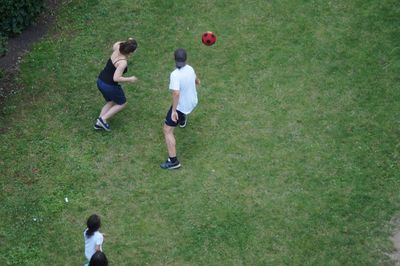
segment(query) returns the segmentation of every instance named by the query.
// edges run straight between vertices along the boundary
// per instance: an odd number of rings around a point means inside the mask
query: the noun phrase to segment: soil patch
[[[45,0],[45,10],[37,19],[35,23],[27,28],[19,35],[8,40],[7,54],[0,58],[0,66],[2,74],[2,78],[0,75],[0,106],[2,105],[8,96],[15,93],[21,89],[16,84],[16,78],[19,73],[19,64],[23,56],[29,51],[32,46],[32,44],[40,40],[48,31],[51,25],[55,22],[56,14],[63,1],[57,0]]]
[[[396,215],[396,216],[392,218],[390,227],[391,227],[392,232],[392,236],[390,238],[393,244],[393,249],[392,253],[385,253],[386,255],[390,257],[396,266],[400,266],[400,215]]]
[[[391,238],[392,241],[394,245],[395,249],[395,251],[391,254],[390,255],[391,259],[394,261],[396,266],[400,265],[400,232],[396,232]]]

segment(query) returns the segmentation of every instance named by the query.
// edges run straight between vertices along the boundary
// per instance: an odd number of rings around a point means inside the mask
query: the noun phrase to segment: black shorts
[[[97,86],[104,98],[107,102],[112,101],[119,105],[121,105],[125,103],[126,102],[126,98],[121,86],[119,85],[111,85],[106,83],[99,79],[97,81]]]
[[[166,116],[165,120],[165,124],[171,127],[175,127],[180,123],[185,121],[186,117],[186,115],[178,110],[177,111],[178,115],[178,119],[177,122],[174,122],[171,117],[172,111],[172,106],[171,106]]]

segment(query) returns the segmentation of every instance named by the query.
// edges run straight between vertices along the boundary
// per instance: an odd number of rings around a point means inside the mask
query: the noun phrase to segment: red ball
[[[210,46],[213,45],[216,41],[216,36],[213,32],[209,31],[208,31],[202,34],[202,40],[203,44],[208,45],[206,46]]]

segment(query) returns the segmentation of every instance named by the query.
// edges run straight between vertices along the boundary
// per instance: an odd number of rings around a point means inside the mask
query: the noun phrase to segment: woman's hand
[[[129,82],[133,83],[139,80],[134,76],[130,76],[132,77],[129,77]]]

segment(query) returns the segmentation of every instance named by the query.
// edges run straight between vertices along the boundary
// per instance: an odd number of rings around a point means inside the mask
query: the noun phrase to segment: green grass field
[[[102,232],[106,234],[103,248],[112,265],[394,265],[387,254],[394,250],[389,238],[396,226],[390,221],[400,213],[400,3],[396,0],[346,0],[194,1],[71,0],[63,7],[51,32],[23,60],[18,81],[23,90],[8,99],[1,108],[0,125],[0,265],[83,265],[85,261],[83,235],[87,217],[95,212],[103,218]],[[179,46],[188,50],[188,60],[202,81],[199,91],[199,105],[191,116],[187,129],[176,129],[177,149],[183,167],[176,171],[163,171],[158,166],[167,156],[162,130],[163,120],[171,101],[168,86],[169,73],[174,69],[173,52]],[[104,101],[94,84],[109,55],[112,43],[132,36],[138,40],[139,49],[131,59],[128,73],[137,76],[141,81],[124,86],[128,101],[127,108],[110,121],[113,132],[95,132],[92,126]],[[200,42],[201,32],[213,30],[219,38],[214,46],[206,47]]]

